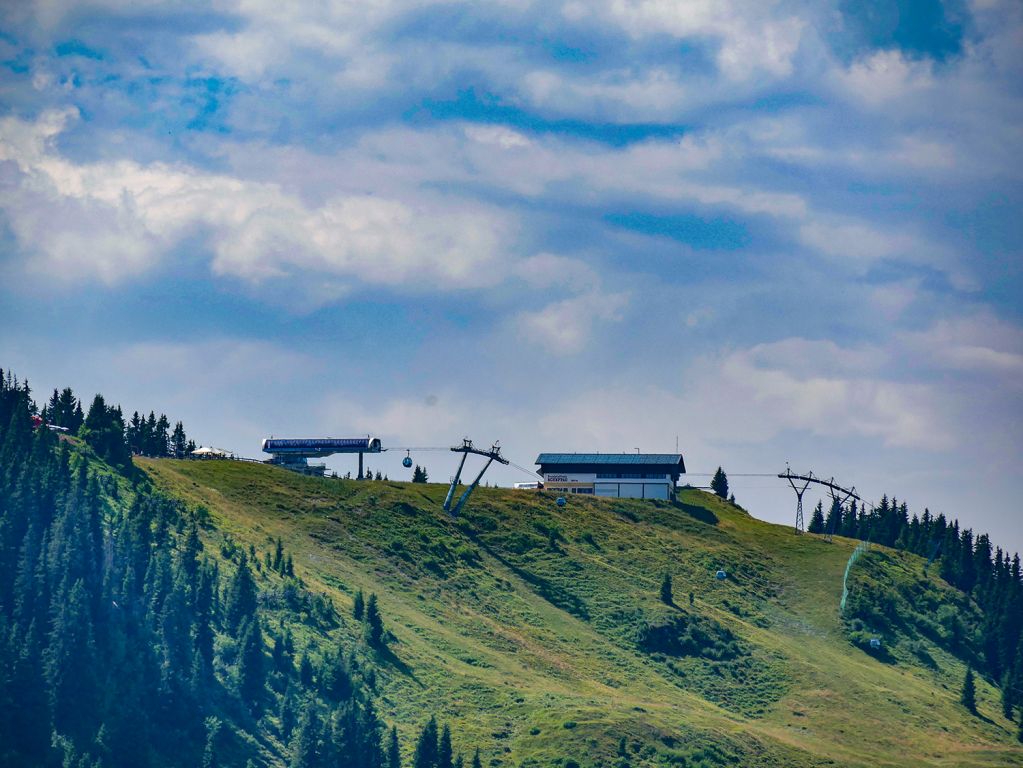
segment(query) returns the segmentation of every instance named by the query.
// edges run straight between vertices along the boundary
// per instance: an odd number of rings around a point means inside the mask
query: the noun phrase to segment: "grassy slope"
[[[305,478],[268,466],[240,463],[142,460],[140,464],[164,490],[208,507],[220,530],[263,553],[279,535],[294,556],[297,573],[315,590],[328,593],[343,612],[357,589],[377,593],[392,640],[390,658],[381,660],[380,709],[388,721],[404,725],[407,734],[430,712],[453,722],[457,747],[482,746],[485,765],[553,765],[570,756],[583,765],[614,765],[620,737],[627,737],[631,765],[683,764],[919,766],[1023,766],[1014,726],[1002,718],[995,690],[981,680],[978,687],[981,718],[970,717],[957,703],[963,665],[934,647],[937,669],[927,669],[894,645],[895,663],[882,663],[850,645],[837,615],[843,568],[855,542],[836,538],[833,544],[761,522],[701,491],[684,491],[681,504],[575,498],[559,509],[549,495],[480,488],[463,519],[453,521],[439,509],[446,487],[385,482],[362,483]],[[637,651],[633,625],[691,612],[737,635],[745,654],[730,661],[653,656]],[[871,564],[893,579],[921,579],[919,559],[899,553],[876,553]],[[662,572],[672,572],[679,609],[662,606],[656,597]],[[726,581],[714,580],[719,566],[730,573]]]

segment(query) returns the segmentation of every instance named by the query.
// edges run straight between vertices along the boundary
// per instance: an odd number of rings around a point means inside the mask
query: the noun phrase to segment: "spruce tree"
[[[357,590],[353,600],[353,617],[360,622],[363,619],[365,610],[365,601],[363,593],[361,589]]]
[[[479,748],[477,747],[475,750],[472,762],[472,768],[482,768]]]
[[[711,482],[711,489],[717,496],[723,499],[728,499],[729,489],[727,476],[723,469],[719,466],[715,473]]]
[[[421,732],[414,755],[413,768],[437,768],[437,764],[439,748],[438,741],[438,728],[435,716],[431,717]]]
[[[400,748],[397,731],[396,727],[392,727],[388,738],[387,757],[386,768],[401,768],[401,763]]]
[[[292,733],[295,727],[298,714],[297,709],[297,703],[293,688],[289,682],[286,687],[281,699],[278,714],[281,738],[284,743],[290,741]]]
[[[438,757],[437,764],[438,768],[453,768],[453,752],[451,740],[451,734],[449,725],[445,724],[442,730],[438,746]]]
[[[273,570],[283,574],[285,563],[284,559],[283,544],[281,539],[279,536],[276,541],[275,550],[272,563]]]
[[[314,705],[309,704],[302,714],[299,725],[291,744],[291,768],[319,768],[320,764],[319,755],[320,723]]]
[[[819,500],[812,514],[808,528],[808,532],[816,534],[822,534],[825,530],[825,522],[823,512],[822,504]]]
[[[663,603],[670,606],[674,604],[673,597],[673,586],[670,574],[666,572],[663,577],[660,588],[660,598]]]
[[[960,701],[967,710],[973,714],[977,714],[976,703],[976,697],[974,673],[972,667],[968,667],[963,684]]]
[[[300,659],[299,668],[299,681],[304,688],[309,689],[313,686],[314,680],[314,671],[312,663],[304,652]]]
[[[832,502],[825,522],[824,529],[824,534],[831,534],[840,533],[840,524],[842,517],[842,510],[837,499]]]
[[[243,554],[228,591],[225,610],[226,629],[235,635],[244,620],[253,616],[257,610],[258,590],[249,569],[247,557]]]
[[[365,618],[366,628],[366,637],[369,644],[374,647],[380,647],[383,637],[383,622],[378,607],[376,594],[371,594],[366,605],[366,614]]]
[[[188,452],[188,444],[186,435],[181,421],[178,421],[175,425],[171,438],[171,452],[174,457],[179,459],[185,457]]]
[[[56,611],[45,659],[45,674],[50,693],[50,701],[54,729],[72,739],[73,743],[81,743],[94,733],[100,700],[96,677],[97,659],[89,596],[83,580],[78,579],[64,598],[55,600]]]
[[[263,655],[263,641],[258,616],[253,616],[242,621],[238,667],[238,688],[240,697],[253,713],[260,707],[265,680],[265,667]]]
[[[222,724],[219,718],[210,716],[205,722],[207,736],[201,764],[202,768],[218,768],[219,764],[217,757],[217,753],[216,744]]]
[[[1001,685],[1001,699],[1003,714],[1007,720],[1013,720],[1014,714],[1014,695],[1012,675],[1011,672],[1006,672]]]

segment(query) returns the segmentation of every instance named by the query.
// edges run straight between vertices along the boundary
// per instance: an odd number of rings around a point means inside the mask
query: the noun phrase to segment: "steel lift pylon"
[[[474,447],[470,439],[464,437],[462,446],[451,447],[450,451],[463,454],[458,469],[452,481],[442,508],[453,516],[457,516],[493,461],[503,464],[508,465],[509,461],[500,455],[500,444],[496,443],[488,450],[479,449]],[[470,453],[487,458],[487,461],[474,480],[463,493],[452,511],[451,503],[467,458]]]
[[[837,506],[837,512],[840,514],[846,503],[851,499],[860,500],[854,488],[846,489],[835,484],[834,479],[826,480],[817,478],[811,471],[804,475],[793,474],[788,467],[785,472],[777,474],[779,478],[787,479],[797,495],[796,528],[796,533],[800,534],[804,531],[803,520],[802,497],[808,486],[812,483],[824,486],[828,489],[832,498],[833,506]],[[830,542],[834,532],[830,527],[824,534],[824,539]],[[801,488],[796,481],[802,484]]]

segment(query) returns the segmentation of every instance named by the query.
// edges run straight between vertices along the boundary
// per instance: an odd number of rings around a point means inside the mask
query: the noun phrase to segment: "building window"
[[[595,476],[599,479],[665,479],[668,477],[664,474],[636,473],[599,473]]]

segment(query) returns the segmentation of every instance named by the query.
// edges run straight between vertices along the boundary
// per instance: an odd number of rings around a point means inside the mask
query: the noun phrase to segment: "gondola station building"
[[[674,499],[680,476],[686,472],[682,454],[639,454],[561,453],[541,453],[536,460],[546,490],[563,493],[588,494],[604,497],[623,498]]]

